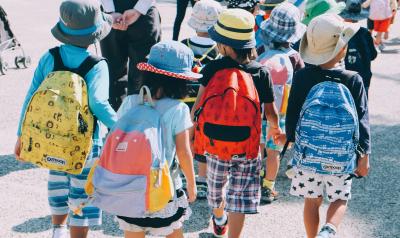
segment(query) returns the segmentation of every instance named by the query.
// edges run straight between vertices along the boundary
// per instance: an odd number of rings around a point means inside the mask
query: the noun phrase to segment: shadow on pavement
[[[52,228],[51,221],[51,215],[43,217],[36,218],[32,218],[19,225],[13,227],[12,230],[16,232],[25,233],[37,233],[46,231],[51,229]]]
[[[0,177],[4,176],[12,172],[21,170],[25,170],[34,168],[38,168],[37,167],[29,163],[20,162],[15,159],[14,156],[15,155],[0,155]]]

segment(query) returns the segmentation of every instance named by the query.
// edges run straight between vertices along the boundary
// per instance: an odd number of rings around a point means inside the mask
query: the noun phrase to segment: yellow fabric
[[[173,197],[174,195],[174,187],[173,182],[171,178],[169,168],[167,162],[161,171],[157,170],[151,170],[150,178],[149,193],[149,197],[148,212],[152,213],[160,210],[164,208]],[[159,179],[159,174],[161,172],[161,176]]]
[[[84,188],[87,195],[89,196],[93,194],[94,192],[93,180],[94,172],[98,164],[100,159],[96,159],[93,164],[93,165],[90,170],[88,175],[86,183]]]
[[[285,115],[287,111],[288,101],[290,91],[291,87],[291,85],[287,84],[285,84],[284,89],[283,95],[282,98],[282,102],[281,106],[280,113],[281,114]]]
[[[263,187],[269,188],[270,190],[274,190],[275,181],[271,181],[264,178],[263,181]]]
[[[91,151],[94,122],[93,116],[89,109],[86,83],[83,78],[74,73],[66,71],[57,71],[49,74],[32,97],[27,108],[22,126],[21,142],[22,142],[21,158],[39,166],[53,170],[62,171],[72,174],[80,174]]]
[[[243,30],[254,29],[255,24],[255,20],[254,16],[250,13],[242,9],[229,9],[220,14],[218,21],[223,25],[230,28],[239,29]],[[231,39],[240,40],[250,40],[254,38],[254,31],[246,33],[240,33],[227,30],[222,28],[215,23],[214,28],[219,34]]]

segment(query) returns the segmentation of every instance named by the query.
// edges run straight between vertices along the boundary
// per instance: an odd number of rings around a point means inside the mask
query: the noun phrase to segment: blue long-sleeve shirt
[[[87,85],[89,106],[91,111],[99,121],[103,123],[110,129],[118,119],[115,112],[110,105],[108,100],[109,98],[109,74],[107,62],[102,60],[91,69],[84,78]],[[42,56],[36,69],[34,75],[31,85],[28,91],[23,104],[18,129],[18,136],[21,136],[21,127],[26,108],[32,97],[48,74],[53,71],[54,63],[54,57],[48,52]],[[74,69],[79,67],[84,60],[90,55],[90,52],[86,49],[70,45],[60,45],[60,54],[63,62],[66,67]],[[100,133],[99,126],[97,126],[93,136],[93,144],[101,146],[102,144],[102,140]]]

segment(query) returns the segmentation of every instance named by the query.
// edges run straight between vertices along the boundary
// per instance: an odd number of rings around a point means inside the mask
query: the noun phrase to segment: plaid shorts
[[[234,157],[229,161],[225,161],[219,160],[217,156],[207,154],[207,172],[208,194],[207,196],[209,205],[213,208],[219,208],[223,200],[225,199],[225,210],[228,212],[232,212],[246,214],[253,214],[257,213],[257,209],[260,201],[260,178],[261,160],[260,155],[258,158],[249,160],[244,157]],[[226,192],[225,196],[222,195]]]

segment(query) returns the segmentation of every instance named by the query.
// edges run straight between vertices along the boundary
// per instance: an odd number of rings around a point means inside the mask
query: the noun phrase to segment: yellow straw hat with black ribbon
[[[254,31],[255,21],[254,16],[250,13],[244,10],[240,9],[229,9],[224,11],[219,15],[217,23],[212,26],[208,31],[210,37],[215,41],[231,47],[237,49],[249,49],[254,48],[256,44],[255,39],[255,35]]]

